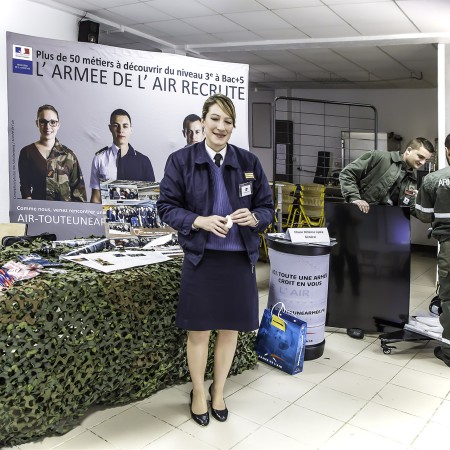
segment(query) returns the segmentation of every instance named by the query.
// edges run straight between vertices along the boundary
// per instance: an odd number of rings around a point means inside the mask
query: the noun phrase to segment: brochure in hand
[[[36,253],[29,253],[31,254],[23,255],[19,255],[18,258],[21,263],[28,265],[39,265],[43,267],[58,267],[62,266],[62,263],[57,261],[51,261],[44,258],[38,254]]]

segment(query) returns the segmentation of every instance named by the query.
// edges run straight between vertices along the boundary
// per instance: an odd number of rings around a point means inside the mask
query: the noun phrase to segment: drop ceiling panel
[[[253,64],[262,64],[267,63],[267,60],[261,57],[254,53],[250,52],[215,52],[207,55],[210,59],[226,61],[231,60],[238,63]]]
[[[334,12],[326,6],[316,6],[312,7],[307,7],[284,9],[277,9],[273,11],[289,23],[303,31],[303,27],[307,27],[310,28],[316,26],[322,27],[327,26],[332,27],[345,25],[345,22]]]
[[[200,33],[202,34],[192,34],[175,36],[170,38],[170,42],[176,45],[183,45],[190,44],[197,45],[214,44],[223,43],[219,39],[214,36],[210,34]]]
[[[380,79],[372,74],[370,74],[364,70],[347,70],[343,69],[345,70],[337,70],[333,73],[337,76],[341,77],[352,82],[366,82],[372,79]]]
[[[426,0],[426,7],[424,7],[425,1],[410,0],[406,1],[402,0],[396,2],[404,13],[410,17],[410,19],[417,27],[422,32],[431,32],[448,31],[450,24],[450,2],[447,0]]]
[[[121,25],[128,26],[129,26],[136,23],[137,22],[133,19],[127,18],[119,14],[110,11],[105,9],[100,9],[102,10],[95,10],[89,11],[93,14],[97,16],[107,20]]]
[[[259,0],[259,3],[266,7],[270,9],[276,9],[291,8],[307,6],[320,6],[324,3],[320,0]]]
[[[144,3],[148,3],[151,6],[175,18],[179,19],[196,17],[203,16],[210,16],[215,14],[215,11],[194,0],[169,0],[153,0]]]
[[[196,35],[202,32],[194,27],[182,21],[177,20],[173,19],[174,20],[161,21],[157,22],[147,23],[148,26],[154,29],[162,31],[172,36],[179,36]],[[169,41],[172,42],[172,40]]]
[[[330,49],[325,49],[321,48],[319,49],[312,49],[292,50],[292,53],[310,62],[319,66],[323,69],[327,70],[332,71],[340,69],[349,68],[359,69],[352,61],[341,56],[341,55]]]
[[[249,31],[240,31],[242,32],[226,33],[213,33],[213,36],[224,42],[229,42],[231,43],[236,42],[259,41],[261,38],[254,33]]]
[[[365,3],[357,4],[352,3],[346,4],[333,5],[332,10],[348,23],[350,23],[361,31],[362,26],[372,24],[380,24],[380,25],[388,23],[395,24],[398,26],[404,26],[410,21],[396,5],[393,1],[388,2]],[[368,35],[368,33],[363,34]]]
[[[371,48],[339,48],[334,51],[355,64],[371,72],[373,72],[378,69],[384,69],[401,67],[397,61],[376,47]]]
[[[257,30],[254,30],[255,34],[259,35],[263,40],[271,40],[294,39],[303,39],[308,37],[308,36],[295,28],[291,27],[292,28],[274,29],[265,29],[261,28]]]
[[[278,64],[282,64],[291,63],[299,60],[299,58],[294,54],[287,50],[281,50],[277,51],[271,50],[265,51],[258,51],[252,52],[264,59],[268,62]]]
[[[313,38],[338,38],[345,37],[360,36],[360,33],[356,30],[348,25],[344,23],[345,24],[328,27],[317,27],[319,26],[311,27],[303,27],[302,31],[310,37]]]
[[[322,4],[323,3],[327,5],[332,6],[343,4],[359,4],[376,3],[389,2],[390,4],[393,0],[322,0]]]
[[[183,20],[186,23],[191,25],[197,29],[207,33],[217,33],[238,32],[247,31],[242,27],[234,22],[223,16],[216,15],[214,16],[201,17],[191,18],[187,18]]]
[[[431,64],[435,64],[437,60],[437,50],[434,45],[430,44],[423,45],[417,44],[419,45],[403,45],[381,46],[380,50],[390,55],[394,58],[398,60],[403,62],[416,61],[421,61],[426,62]]]
[[[57,3],[69,6],[73,8],[78,9],[82,11],[97,9],[98,9],[98,5],[95,5],[94,2],[85,0],[59,0]]]
[[[132,21],[133,24],[156,21],[168,20],[172,18],[166,14],[159,11],[151,7],[144,3],[133,3],[135,4],[113,7],[109,7],[108,10],[113,13],[121,16]]]
[[[133,28],[143,33],[154,36],[161,39],[166,40],[170,35],[164,30],[158,30],[152,27],[152,23],[144,24],[146,23],[142,24],[139,24],[133,25]]]
[[[355,29],[359,31],[363,35],[368,36],[372,36],[393,35],[398,34],[417,33],[417,28],[411,23],[402,21],[401,23],[397,23],[387,22],[381,23],[359,24],[354,24]]]
[[[259,11],[255,12],[237,13],[229,14],[225,14],[229,19],[250,30],[254,30],[256,31],[262,28],[275,29],[292,28],[292,26],[272,12],[270,11]]]
[[[212,10],[216,12],[221,14],[232,13],[245,12],[252,11],[265,10],[264,6],[261,3],[254,0],[199,0],[197,1]]]
[[[91,3],[97,7],[95,9],[112,7],[136,3],[136,0],[89,0],[89,3]],[[57,3],[64,3],[68,4],[68,2],[62,1],[64,2],[57,1]]]

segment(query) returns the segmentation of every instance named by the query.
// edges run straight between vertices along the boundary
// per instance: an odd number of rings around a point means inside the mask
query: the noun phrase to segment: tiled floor
[[[345,330],[327,328],[325,352],[321,358],[305,362],[303,372],[291,377],[260,362],[256,369],[230,378],[226,386],[226,402],[230,412],[229,420],[225,424],[212,420],[208,427],[202,428],[190,420],[188,405],[189,384],[168,389],[142,401],[125,406],[106,409],[94,409],[77,428],[63,436],[47,438],[42,441],[14,447],[24,450],[55,449],[153,450],[212,449],[256,450],[273,449],[325,449],[329,450],[346,449],[407,449],[426,450],[445,447],[450,433],[450,369],[432,355],[436,341],[399,342],[391,355],[383,355],[377,335],[368,335],[362,340],[354,340],[346,335]],[[434,294],[435,274],[435,258],[427,252],[415,252],[412,259],[411,296],[411,311],[426,310]],[[260,291],[260,311],[267,305],[269,266],[261,263],[257,269]]]

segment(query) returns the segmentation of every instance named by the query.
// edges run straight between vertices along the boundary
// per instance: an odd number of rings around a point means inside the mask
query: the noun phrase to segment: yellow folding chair
[[[313,183],[301,185],[299,202],[300,214],[300,227],[323,227],[325,222],[324,213],[324,208],[325,186]]]

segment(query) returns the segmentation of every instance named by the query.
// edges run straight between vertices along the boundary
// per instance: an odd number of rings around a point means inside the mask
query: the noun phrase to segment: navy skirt
[[[196,267],[188,259],[184,257],[181,279],[179,301],[176,318],[176,325],[180,328],[193,331],[222,330],[251,331],[257,329],[259,325],[258,314],[258,294],[256,282],[256,275],[246,252],[205,250],[202,260]]]

